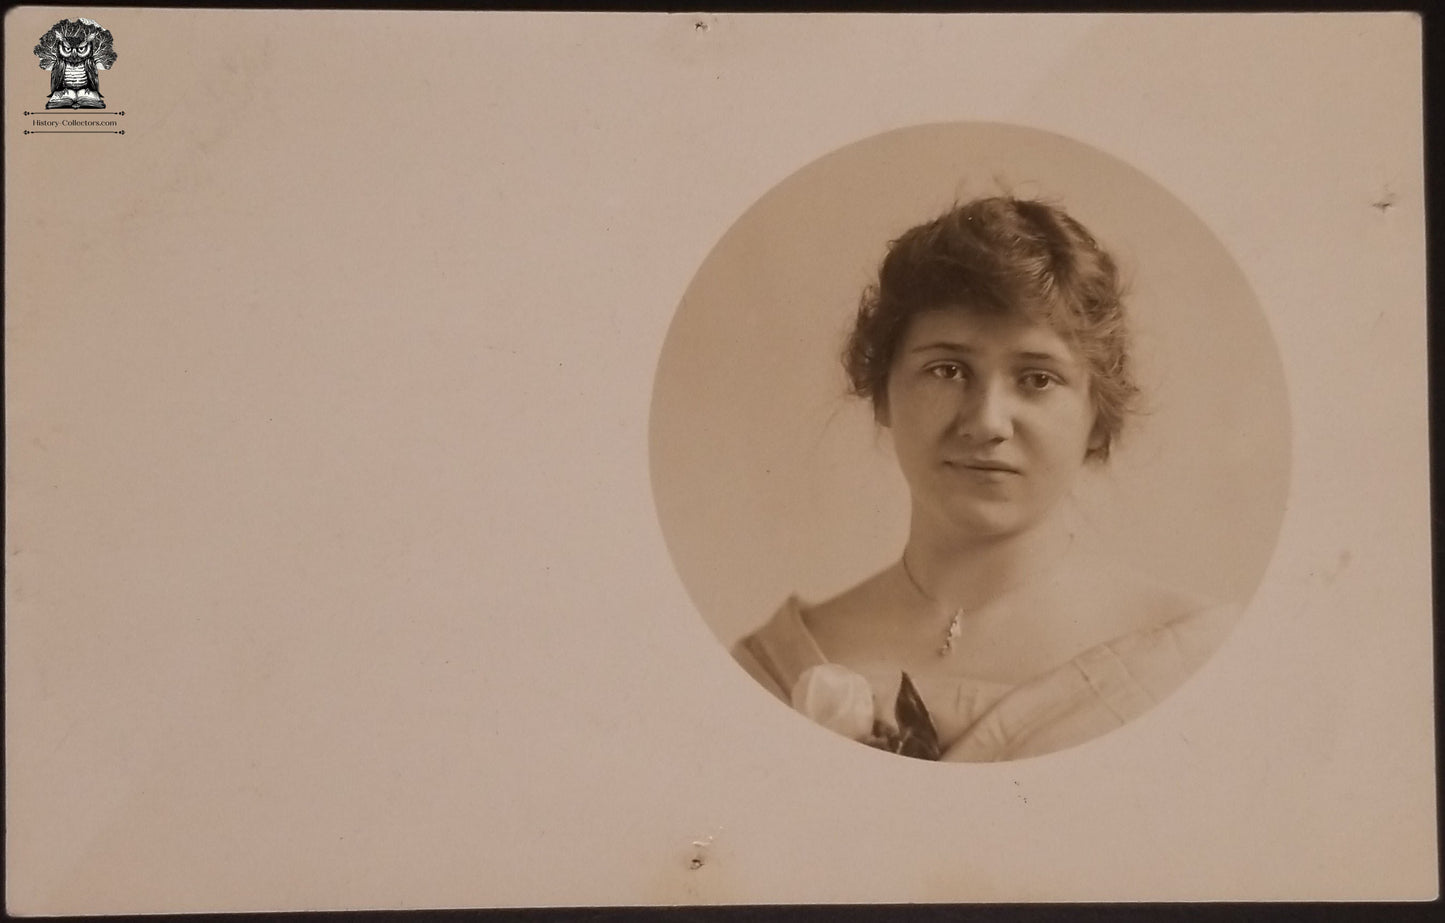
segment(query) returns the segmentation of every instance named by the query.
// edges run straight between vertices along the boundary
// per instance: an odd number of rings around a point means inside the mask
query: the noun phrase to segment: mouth
[[[1016,475],[1021,473],[1017,468],[1000,462],[985,460],[975,460],[966,459],[962,460],[946,460],[945,464],[951,467],[980,472],[988,472],[1002,474],[1012,474]]]

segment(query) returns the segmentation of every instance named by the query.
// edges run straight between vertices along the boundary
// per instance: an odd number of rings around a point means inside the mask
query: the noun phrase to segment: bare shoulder
[[[1159,628],[1190,616],[1212,613],[1227,613],[1238,608],[1223,601],[1173,585],[1116,562],[1085,559],[1076,578],[1080,598],[1096,600],[1106,616],[1107,632],[1118,635]]]
[[[887,568],[833,597],[816,605],[809,606],[802,611],[803,622],[823,650],[831,654],[843,654],[858,646],[866,646],[879,625],[880,619],[895,604],[891,594],[891,568]]]

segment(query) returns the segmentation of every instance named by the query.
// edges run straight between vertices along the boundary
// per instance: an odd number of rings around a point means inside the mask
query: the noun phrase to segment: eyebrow
[[[947,351],[970,355],[976,354],[977,350],[968,344],[948,341],[936,341],[911,348],[910,352],[917,353],[932,351]],[[1050,361],[1064,363],[1069,362],[1068,358],[1052,352],[1034,351],[1029,350],[1013,353],[1014,358],[1036,361]]]

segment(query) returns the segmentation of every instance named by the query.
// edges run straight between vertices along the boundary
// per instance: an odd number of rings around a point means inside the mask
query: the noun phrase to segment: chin
[[[961,536],[974,539],[995,538],[1008,538],[1028,531],[1038,524],[1038,519],[1012,507],[994,508],[980,508],[970,504],[970,508],[946,510],[942,518],[953,532]]]

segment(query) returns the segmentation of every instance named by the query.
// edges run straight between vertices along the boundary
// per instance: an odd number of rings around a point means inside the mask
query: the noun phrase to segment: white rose
[[[826,663],[814,666],[802,673],[791,691],[791,702],[794,708],[819,724],[852,739],[861,741],[871,736],[874,722],[874,698],[872,688],[865,677],[837,664]]]

